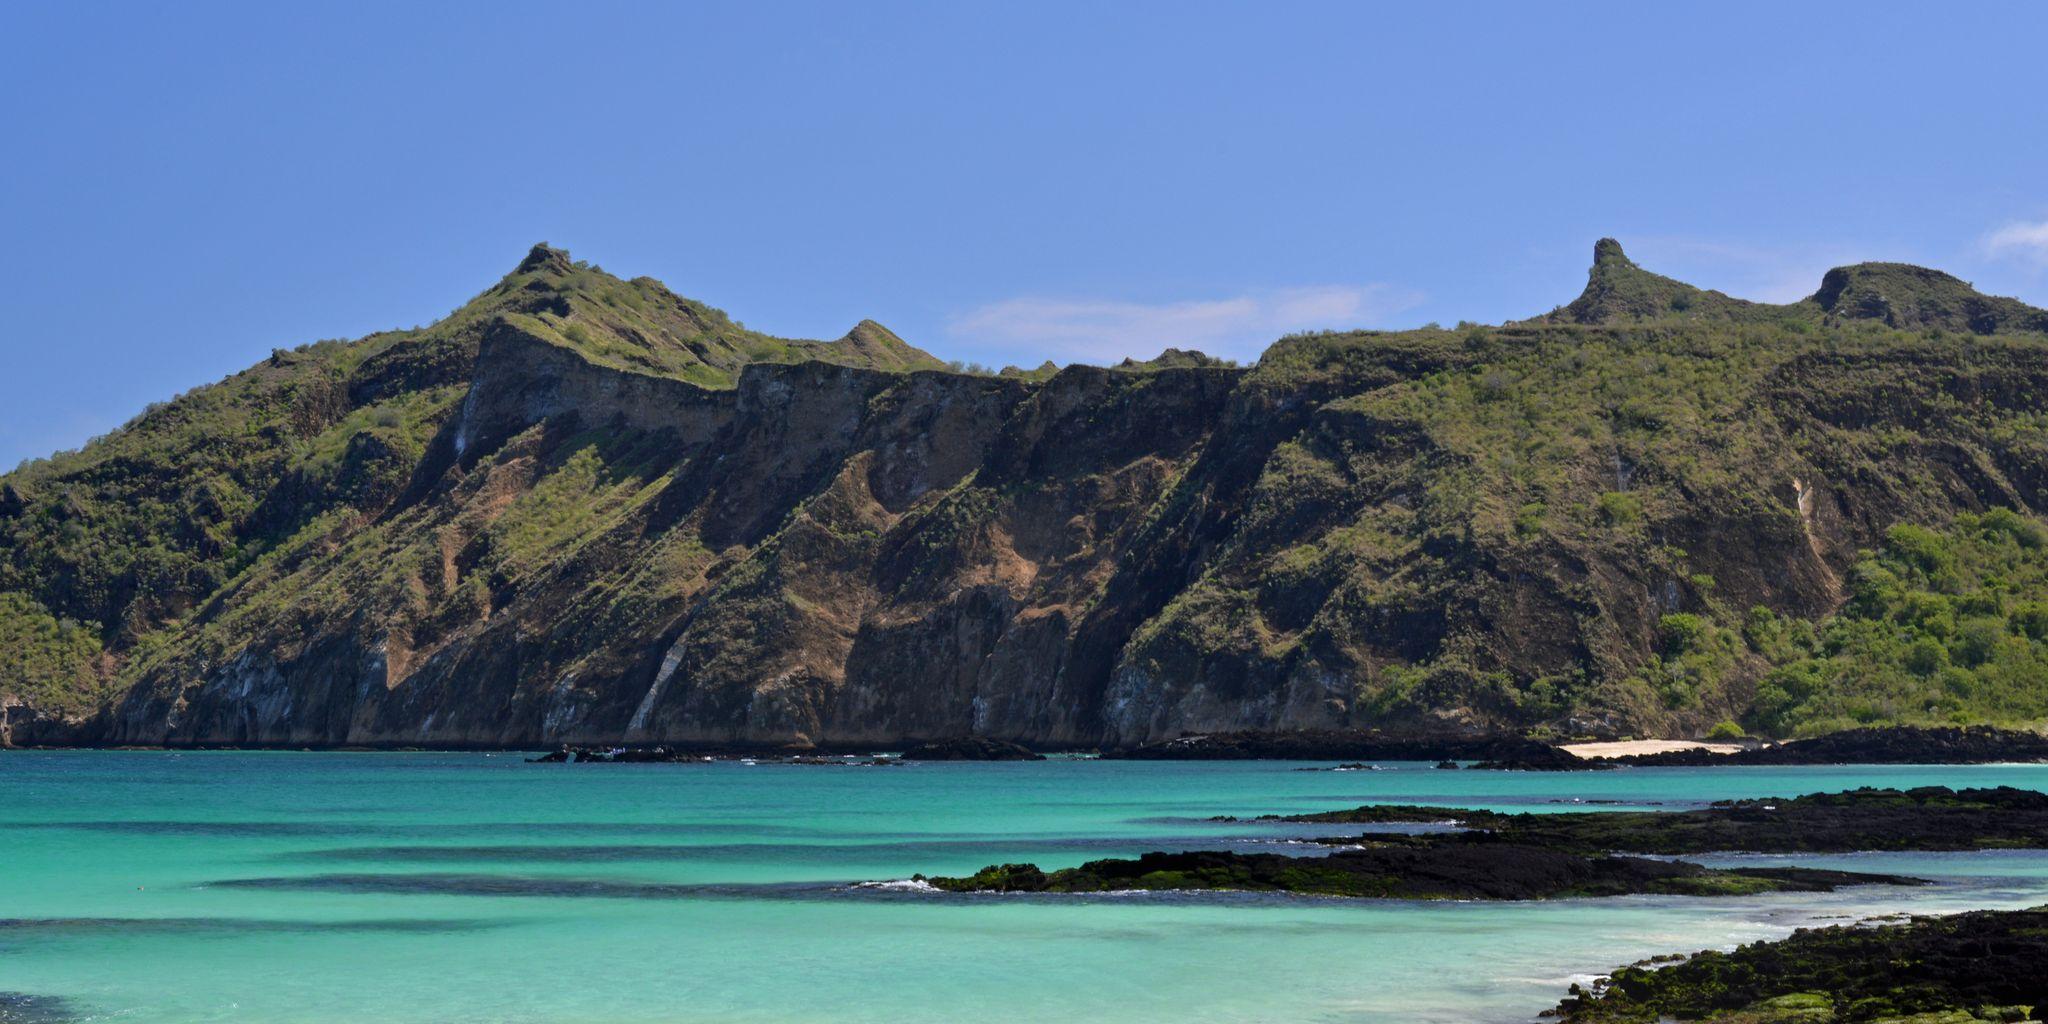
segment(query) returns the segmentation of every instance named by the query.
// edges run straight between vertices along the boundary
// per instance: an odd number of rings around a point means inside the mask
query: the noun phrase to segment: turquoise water
[[[1301,772],[1284,763],[1055,762],[836,768],[736,764],[555,766],[484,754],[0,752],[0,991],[61,998],[81,1019],[122,1021],[637,1022],[1281,1021],[1306,1022],[1521,1021],[1555,1002],[1570,981],[1643,956],[1771,937],[1815,920],[2048,902],[2048,854],[2024,852],[1793,858],[1941,878],[1938,887],[1722,900],[1647,898],[1531,904],[1425,904],[1192,894],[1087,897],[945,896],[840,885],[1028,859],[1049,867],[1165,847],[1271,848],[1306,827],[1204,822],[1211,815],[1328,809],[1384,800],[1559,811],[1582,799],[1674,808],[1713,798],[1796,794],[1865,785],[2016,785],[2048,790],[2048,767],[1649,769],[1567,775],[1436,771],[1418,764],[1377,772]]]

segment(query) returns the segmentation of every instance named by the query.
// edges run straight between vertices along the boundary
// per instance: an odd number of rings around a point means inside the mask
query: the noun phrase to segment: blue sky
[[[1889,258],[1944,267],[1989,290],[2048,305],[2048,4],[881,4],[74,4],[19,1],[0,5],[0,267],[8,309],[0,327],[0,468],[109,430],[149,402],[218,378],[287,345],[433,321],[502,275],[543,238],[625,276],[647,274],[773,334],[831,338],[870,316],[941,356],[998,364],[1110,360],[1175,344],[1247,359],[1286,330],[1515,318],[1575,296],[1597,236],[1618,236],[1639,263],[1747,298],[1796,299],[1836,263]]]

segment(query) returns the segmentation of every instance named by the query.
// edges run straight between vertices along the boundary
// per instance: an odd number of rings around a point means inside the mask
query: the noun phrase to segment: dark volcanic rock
[[[1322,859],[1210,851],[1147,854],[1137,859],[1105,859],[1050,873],[1028,864],[993,865],[972,876],[928,879],[935,887],[953,891],[1097,892],[1125,889],[1217,889],[1391,898],[1528,899],[1644,893],[1726,895],[1776,891],[1820,891],[1853,884],[1916,884],[1914,879],[1798,868],[1721,870],[1683,861],[1648,858],[1713,852],[1834,853],[1873,850],[1959,850],[2048,846],[2048,793],[2011,788],[1953,790],[1928,787],[1906,791],[1866,789],[1796,798],[1731,801],[1685,812],[1624,811],[1521,814],[1414,805],[1381,805],[1259,819],[1332,824],[1455,824],[1462,830],[1417,834],[1380,833],[1318,841],[1346,847]]]
[[[993,865],[969,877],[924,879],[939,888],[952,891],[1098,892],[1139,889],[1265,891],[1370,898],[1519,900],[1646,893],[1706,896],[1782,891],[1824,891],[1857,884],[1922,884],[1903,877],[1801,869],[1715,870],[1690,862],[1632,857],[1587,857],[1538,847],[1491,842],[1434,847],[1395,845],[1340,851],[1322,859],[1212,851],[1149,853],[1135,859],[1106,859],[1048,873],[1030,864]]]
[[[1539,744],[1506,756],[1484,760],[1470,766],[1476,770],[1552,771],[1579,771],[1612,769],[1614,765],[1602,761],[1583,758],[1555,746]]]
[[[1569,1024],[1623,1024],[1659,1020],[1692,1021],[1741,1012],[1741,1020],[1871,1021],[1950,1012],[1942,1021],[2039,1020],[2048,999],[2048,907],[2024,911],[1968,913],[1939,918],[1919,918],[1905,924],[1802,929],[1783,941],[1751,943],[1732,952],[1705,951],[1675,965],[1641,965],[1622,968],[1587,992],[1574,984],[1571,996],[1549,1013]]]
[[[674,749],[664,746],[645,748],[565,746],[545,755],[527,759],[529,763],[563,764],[676,763],[693,763],[740,760],[773,764],[834,766],[885,766],[900,763],[894,760],[878,758],[859,758],[851,755],[835,756],[806,749],[763,749],[756,747],[733,747]]]
[[[592,746],[564,746],[544,756],[529,759],[529,763],[571,763],[582,764],[605,763],[659,763],[692,762],[718,758],[719,754],[676,750],[663,746],[640,748]]]
[[[1279,732],[1243,731],[1189,735],[1104,754],[1106,758],[1149,760],[1321,760],[1351,762],[1472,760],[1506,765],[1541,764],[1588,769],[1600,767],[1544,742],[1513,736],[1400,736],[1361,730],[1299,730]]]
[[[1776,745],[1718,754],[1699,748],[1605,759],[1614,763],[1641,766],[1807,765],[1828,764],[1973,764],[2015,762],[2048,762],[2048,737],[2035,732],[1981,727],[1889,727],[1848,730]]]
[[[1028,761],[1045,760],[1044,756],[1016,743],[977,736],[969,736],[918,744],[903,752],[902,759],[908,761]]]
[[[1475,835],[1584,854],[1620,852],[1671,856],[1727,851],[1770,853],[1836,853],[1876,850],[1962,850],[2004,848],[2048,848],[2048,793],[2008,787],[1954,790],[1942,786],[1902,790],[1868,788],[1793,798],[1732,801],[1687,811],[1617,811],[1514,814],[1426,806],[1380,805],[1267,819],[1317,823],[1455,822],[1479,832],[1442,837],[1434,842],[1456,842]]]

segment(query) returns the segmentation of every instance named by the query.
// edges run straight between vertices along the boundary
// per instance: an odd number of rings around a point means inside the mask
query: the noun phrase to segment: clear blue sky
[[[81,442],[157,400],[251,364],[275,347],[432,321],[492,282],[543,238],[622,275],[648,274],[774,334],[831,338],[870,316],[942,356],[994,363],[1112,359],[1177,343],[1244,358],[1287,329],[1519,318],[1576,295],[1596,237],[1614,234],[1645,265],[1745,297],[1787,299],[1809,292],[1827,266],[1864,259],[1901,259],[1948,268],[1987,290],[2048,303],[2048,4],[1189,4],[378,4],[42,3],[0,3],[0,349],[0,466]]]

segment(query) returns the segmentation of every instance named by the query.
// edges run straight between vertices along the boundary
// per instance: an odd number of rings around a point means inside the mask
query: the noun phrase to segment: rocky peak
[[[1614,238],[1601,238],[1595,243],[1593,266],[1596,273],[1600,267],[1617,267],[1636,269],[1636,264],[1627,257],[1620,243]]]
[[[1575,301],[1539,319],[1558,323],[1607,324],[1643,321],[1676,317],[1691,319],[1737,319],[1758,306],[1646,271],[1628,257],[1617,240],[1603,237],[1596,243],[1586,288]]]
[[[863,319],[839,340],[853,347],[881,351],[910,347],[900,337],[883,325],[871,319]]]
[[[2048,331],[2048,312],[2013,299],[1984,295],[1965,282],[1941,271],[1900,263],[1864,263],[1830,269],[1814,296],[1786,305],[1748,302],[1647,271],[1628,257],[1617,240],[1602,237],[1596,244],[1586,287],[1576,300],[1538,319],[1543,322],[1600,325],[1676,320],[1691,321],[1766,322],[1827,317],[1852,320],[1875,320],[1903,330],[1933,329],[1980,334]]]
[[[1144,370],[1174,368],[1219,366],[1224,365],[1223,361],[1197,350],[1184,350],[1168,347],[1158,356],[1150,360],[1138,360],[1127,357],[1114,368]]]
[[[1939,329],[1982,334],[2016,331],[2048,331],[2048,311],[2029,306],[2015,299],[1984,295],[1962,280],[1941,271],[1902,263],[1868,262],[1829,270],[1818,291],[1804,302],[1825,314],[1848,319],[1872,319],[1900,329]]]
[[[938,368],[944,364],[935,357],[911,345],[886,327],[871,319],[864,319],[836,343],[846,348],[857,364],[886,369],[910,370]]]
[[[532,247],[527,255],[515,269],[514,274],[520,274],[538,272],[561,275],[569,273],[573,267],[568,251],[551,247],[545,242],[540,242]]]

